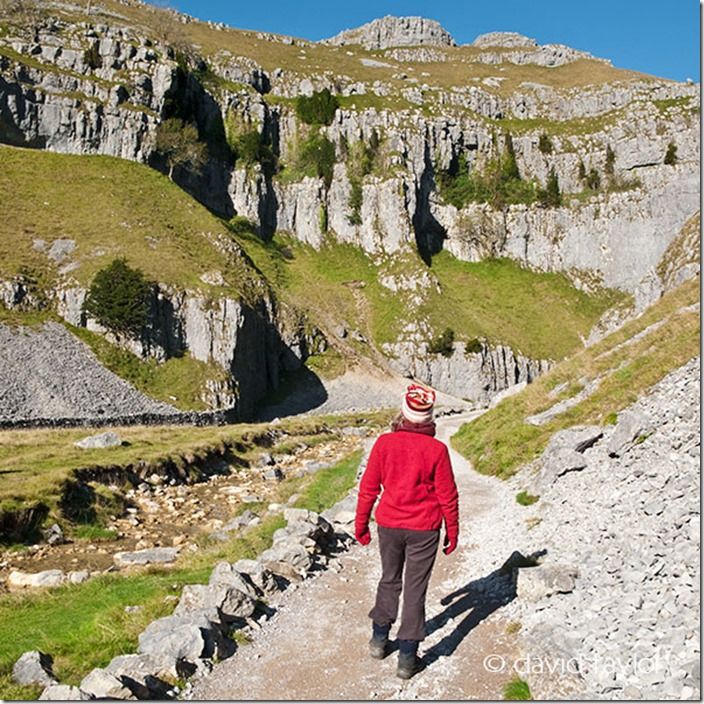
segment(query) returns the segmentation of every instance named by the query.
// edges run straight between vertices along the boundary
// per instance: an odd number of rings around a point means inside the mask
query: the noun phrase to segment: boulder
[[[132,691],[124,685],[121,679],[101,668],[96,668],[83,678],[80,685],[80,689],[91,696],[96,699],[105,699],[132,700],[136,699]]]
[[[234,586],[225,584],[215,584],[205,585],[196,584],[184,586],[181,598],[174,612],[175,616],[184,616],[191,612],[208,612],[212,609],[224,622],[230,622],[250,616],[254,613],[256,606],[255,599]]]
[[[650,430],[651,426],[649,419],[641,412],[635,409],[631,409],[618,415],[618,420],[608,444],[608,452],[610,456],[615,457],[621,456],[630,450],[634,442],[637,438]]]
[[[215,564],[209,579],[209,585],[229,586],[237,589],[253,599],[255,599],[261,594],[260,589],[248,575],[244,575],[231,564],[225,561]],[[256,561],[246,561],[250,563]]]
[[[226,643],[220,629],[220,625],[198,611],[182,615],[174,615],[161,618],[151,623],[139,636],[138,653],[152,655],[162,661],[167,672],[173,677],[191,676],[198,668],[201,660],[214,657],[226,657],[231,654],[231,644]]]
[[[246,578],[259,590],[266,596],[270,596],[276,593],[280,590],[280,584],[277,580],[274,573],[264,567],[260,561],[256,560],[241,559],[232,565],[232,569]],[[211,580],[214,578],[211,573]]]
[[[130,552],[119,552],[114,554],[113,559],[116,566],[120,568],[138,565],[161,564],[167,564],[173,562],[177,559],[179,551],[179,547],[158,547]]]
[[[36,650],[25,652],[15,663],[13,667],[12,674],[14,681],[21,685],[29,685],[36,684],[46,686],[58,683],[52,672],[53,658],[49,655]]]
[[[291,541],[281,541],[262,553],[259,558],[263,566],[271,572],[291,581],[302,581],[305,577],[312,564],[312,558],[308,550],[301,544]]]
[[[575,426],[559,431],[552,436],[545,451],[547,452],[559,451],[566,449],[581,453],[598,442],[603,437],[603,428],[599,426]]]
[[[10,587],[23,588],[45,588],[56,587],[64,584],[66,580],[66,576],[62,570],[55,569],[34,573],[27,573],[17,570],[13,570],[7,578],[7,584]]]
[[[119,435],[111,431],[107,431],[105,432],[86,437],[81,440],[74,443],[75,446],[84,449],[99,449],[120,446],[122,441]]]
[[[52,684],[45,688],[39,697],[39,701],[80,701],[92,699],[91,695],[87,694],[77,687],[61,684]]]
[[[165,699],[165,696],[171,685],[162,678],[169,677],[168,666],[162,659],[148,654],[128,654],[115,657],[105,668],[105,672],[115,676],[134,694],[137,699]]]
[[[519,569],[517,581],[517,596],[528,601],[536,601],[557,593],[568,593],[574,590],[575,581],[579,574],[577,567],[566,565],[541,565]]]

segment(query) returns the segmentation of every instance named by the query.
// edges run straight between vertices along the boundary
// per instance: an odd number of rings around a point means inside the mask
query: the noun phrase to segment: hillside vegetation
[[[699,314],[699,276],[668,293],[640,316],[597,343],[581,351],[559,364],[515,396],[507,399],[471,423],[464,425],[452,440],[453,446],[473,463],[477,471],[505,478],[514,474],[521,465],[534,459],[543,451],[552,434],[561,429],[581,424],[605,424],[615,422],[617,413],[634,402],[668,373],[699,354],[700,325]],[[528,417],[547,410],[560,400],[576,396],[588,383],[598,381],[598,387],[583,400],[541,426],[525,422]]]
[[[193,288],[218,295],[224,288],[205,283],[200,277],[207,272],[221,271],[230,295],[248,293],[257,285],[258,277],[242,257],[226,256],[215,244],[218,238],[231,239],[224,224],[165,176],[143,165],[109,156],[67,155],[43,151],[0,146],[0,190],[3,195],[3,217],[0,223],[0,278],[10,277],[20,272],[30,272],[46,285],[53,283],[62,271],[86,286],[101,268],[117,257],[125,257],[131,264],[139,267],[149,279],[181,288]],[[51,249],[56,240],[74,240],[75,250],[70,245],[61,253]]]
[[[109,157],[66,155],[0,146],[4,168],[0,180],[8,212],[0,226],[0,278],[27,272],[45,290],[69,275],[86,287],[96,273],[116,257],[125,257],[151,279],[170,286],[206,291],[210,296],[249,296],[267,281],[282,299],[307,312],[311,320],[330,333],[336,325],[359,331],[377,347],[396,341],[405,323],[425,322],[432,336],[452,326],[457,340],[470,341],[479,338],[507,345],[530,357],[559,359],[576,349],[603,312],[625,297],[611,290],[589,295],[574,288],[564,275],[532,272],[509,260],[493,260],[477,263],[461,262],[445,251],[434,257],[429,269],[412,249],[395,257],[373,258],[355,246],[337,243],[331,236],[319,251],[281,232],[266,244],[253,233],[253,227],[237,218],[231,224],[214,216],[165,177],[143,165]],[[150,395],[186,408],[203,408],[198,391],[217,371],[186,357],[168,362],[173,369],[138,359],[129,352],[118,350],[96,334],[75,330],[107,367]],[[379,283],[384,276],[422,277],[428,273],[437,284],[418,289],[422,302],[419,306],[407,290],[393,291]],[[218,239],[238,245],[244,255],[226,257],[215,244]],[[75,241],[75,248],[52,260],[52,246],[65,240]],[[226,283],[221,286],[203,283],[202,275],[219,270]],[[360,354],[369,350],[358,344]]]

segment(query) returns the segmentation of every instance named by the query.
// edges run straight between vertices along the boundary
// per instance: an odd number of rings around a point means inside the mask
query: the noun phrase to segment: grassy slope
[[[319,319],[333,321],[368,334],[377,345],[395,340],[406,321],[425,319],[436,333],[450,326],[458,339],[467,340],[479,337],[507,345],[531,357],[559,359],[575,350],[604,311],[625,297],[612,290],[590,296],[575,289],[564,275],[532,272],[509,260],[491,260],[478,263],[461,262],[445,251],[434,257],[430,271],[440,281],[441,293],[431,288],[419,310],[408,307],[405,292],[393,293],[379,283],[379,276],[390,272],[421,275],[425,266],[417,255],[409,253],[378,263],[356,247],[329,242],[318,251],[279,234],[272,245],[266,246],[255,240],[241,238],[240,243],[257,265],[293,304],[317,314]]]
[[[699,300],[699,277],[667,294],[639,317],[594,345],[581,351],[559,364],[516,396],[507,399],[471,423],[464,425],[452,440],[453,446],[473,463],[477,471],[505,478],[515,473],[520,466],[538,456],[545,447],[551,435],[558,430],[580,424],[604,424],[612,421],[616,414],[635,401],[669,372],[685,363],[699,353],[699,310],[681,311]],[[548,396],[551,390],[565,382],[570,383],[569,396],[575,394],[586,381],[602,376],[602,381],[596,392],[580,403],[542,426],[534,426],[523,422],[526,417],[550,408],[559,399]],[[636,335],[658,321],[664,321],[662,325],[645,333],[640,339],[633,339]],[[575,385],[576,378],[583,381]]]
[[[27,594],[8,594],[0,596],[0,698],[36,698],[39,688],[15,686],[10,677],[12,665],[23,651],[37,649],[55,656],[55,673],[60,681],[75,684],[94,667],[104,666],[116,655],[136,650],[138,634],[153,620],[173,611],[176,601],[165,601],[166,597],[178,595],[182,586],[189,583],[205,583],[213,566],[220,560],[236,561],[241,558],[256,556],[270,545],[274,531],[286,523],[280,515],[264,517],[263,523],[225,544],[218,543],[184,559],[173,569],[154,569],[131,575],[119,574],[102,576],[77,586],[68,586],[47,592]],[[301,479],[284,480],[279,487],[280,500],[284,501],[295,492],[301,495],[295,506],[320,511],[341,499],[353,485],[361,454],[356,451],[336,465]],[[138,612],[125,613],[124,608],[129,605],[143,607]]]
[[[78,156],[0,146],[0,191],[3,195],[3,217],[0,223],[0,277],[12,275],[25,267],[52,281],[57,276],[57,265],[34,246],[34,240],[42,239],[50,246],[55,239],[74,239],[78,246],[63,264],[75,262],[78,266],[69,273],[83,284],[89,283],[95,273],[116,257],[123,256],[154,280],[184,288],[189,287],[216,294],[222,289],[202,283],[199,275],[212,270],[222,271],[231,293],[246,292],[257,278],[243,260],[227,261],[211,242],[213,236],[229,237],[226,227],[205,208],[161,174],[143,165],[107,156]]]

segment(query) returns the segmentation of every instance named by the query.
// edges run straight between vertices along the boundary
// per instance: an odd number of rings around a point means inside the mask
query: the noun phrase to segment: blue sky
[[[172,0],[173,7],[199,18],[224,22],[233,27],[275,32],[315,40],[332,35],[343,29],[353,27],[385,14],[426,16],[440,21],[459,43],[469,43],[479,34],[490,31],[517,31],[537,39],[539,43],[562,43],[611,60],[617,67],[633,69],[676,80],[699,79],[699,1],[695,0],[437,0],[430,1],[402,0],[257,0]]]

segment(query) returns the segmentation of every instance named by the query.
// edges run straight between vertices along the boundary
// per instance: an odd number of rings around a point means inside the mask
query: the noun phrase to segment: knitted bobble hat
[[[433,390],[417,384],[412,384],[408,386],[402,404],[401,410],[404,418],[413,423],[422,424],[431,422],[433,418],[433,409],[435,401],[435,393]]]

